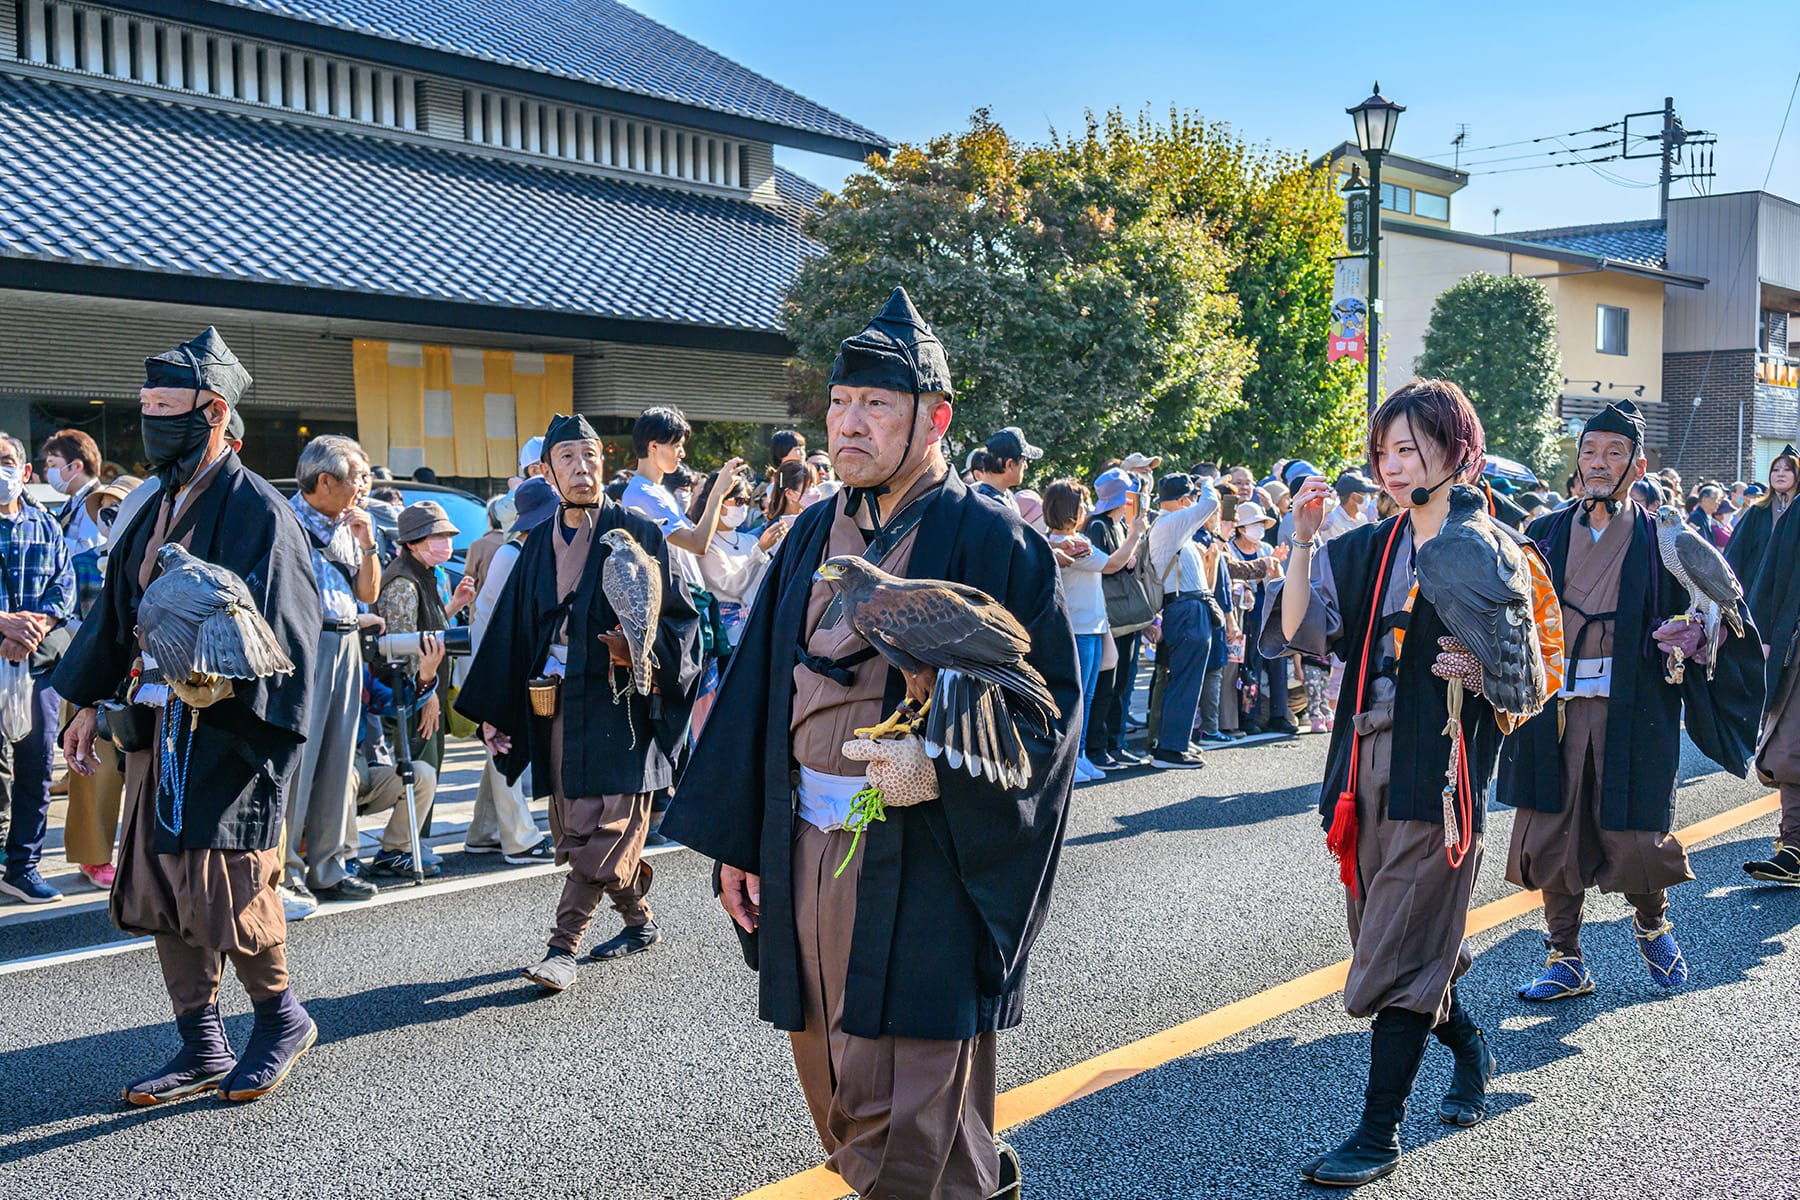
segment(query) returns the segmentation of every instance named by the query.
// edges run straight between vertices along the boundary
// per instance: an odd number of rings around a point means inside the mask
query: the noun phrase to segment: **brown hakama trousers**
[[[1800,665],[1790,665],[1785,669],[1778,690],[1778,697],[1765,718],[1764,729],[1756,761],[1759,778],[1766,784],[1779,786],[1781,810],[1778,840],[1785,845],[1800,846],[1800,706],[1794,703],[1797,685],[1800,681]]]
[[[862,858],[860,849],[839,878],[832,877],[849,853],[854,835],[841,829],[827,833],[798,818],[791,859],[806,1028],[790,1036],[797,1073],[829,1165],[866,1200],[985,1200],[998,1186],[999,1164],[994,1142],[997,1038],[992,1031],[961,1041],[894,1037],[860,1038],[843,1032],[843,1009]]]
[[[560,711],[552,720],[550,739],[550,825],[557,863],[570,866],[558,906],[550,947],[573,953],[587,930],[603,896],[609,898],[627,926],[642,926],[653,920],[652,910],[645,901],[655,873],[642,856],[650,823],[652,796],[648,793],[569,797],[563,794],[561,774],[564,718]]]
[[[1477,832],[1460,867],[1452,868],[1445,853],[1443,826],[1432,822],[1387,819],[1385,811],[1393,761],[1392,701],[1382,701],[1356,718],[1361,735],[1358,751],[1357,802],[1359,833],[1357,849],[1358,891],[1354,896],[1346,889],[1349,933],[1354,949],[1344,994],[1346,1011],[1354,1017],[1370,1017],[1389,1006],[1429,1014],[1435,1027],[1447,1018],[1452,987],[1473,963],[1465,938],[1469,903],[1483,851],[1484,835]]]
[[[275,887],[281,878],[282,851],[279,846],[258,850],[187,849],[172,855],[154,851],[156,763],[153,751],[125,755],[124,813],[116,880],[109,899],[112,921],[123,931],[154,937],[159,960],[176,1015],[216,1002],[222,975],[222,959],[228,956],[252,1001],[279,996],[289,986],[285,954],[286,921]]]
[[[1645,929],[1657,928],[1667,910],[1667,887],[1693,878],[1684,847],[1672,834],[1649,830],[1607,830],[1600,826],[1601,774],[1605,753],[1607,698],[1576,698],[1565,701],[1562,746],[1562,808],[1555,814],[1520,808],[1516,813],[1506,871],[1507,880],[1522,888],[1543,890],[1550,945],[1563,954],[1579,957],[1583,895],[1588,888],[1624,894]]]

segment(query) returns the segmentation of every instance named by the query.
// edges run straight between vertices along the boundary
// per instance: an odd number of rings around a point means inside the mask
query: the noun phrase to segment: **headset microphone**
[[[1428,489],[1424,487],[1415,487],[1411,492],[1409,497],[1414,508],[1422,507],[1429,503],[1434,493],[1452,481],[1463,470],[1463,466],[1459,466],[1437,484]]]

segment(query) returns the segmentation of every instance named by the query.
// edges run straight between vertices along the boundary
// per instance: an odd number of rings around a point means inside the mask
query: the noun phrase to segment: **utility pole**
[[[1673,162],[1677,144],[1676,131],[1677,125],[1672,97],[1665,97],[1663,109],[1663,120],[1661,142],[1660,191],[1659,216],[1666,222],[1668,214],[1669,195],[1673,172]]]

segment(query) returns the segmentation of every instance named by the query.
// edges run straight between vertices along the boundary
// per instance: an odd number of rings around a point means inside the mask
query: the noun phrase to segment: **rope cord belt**
[[[1349,771],[1346,786],[1337,799],[1327,837],[1327,848],[1339,862],[1340,879],[1355,898],[1359,891],[1357,868],[1358,819],[1356,808],[1356,789],[1361,731],[1353,716]],[[1358,670],[1355,715],[1361,716],[1369,672],[1369,659],[1383,598],[1388,582],[1388,572],[1399,531],[1406,521],[1396,520],[1385,545],[1379,567]]]

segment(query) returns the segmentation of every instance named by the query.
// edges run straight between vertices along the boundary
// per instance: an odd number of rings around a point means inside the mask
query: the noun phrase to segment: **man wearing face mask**
[[[602,962],[646,950],[661,938],[646,898],[655,872],[641,856],[650,824],[652,794],[674,784],[673,757],[684,742],[702,665],[698,614],[671,568],[669,550],[657,525],[603,496],[601,442],[584,417],[558,415],[543,439],[548,477],[561,499],[559,517],[525,542],[497,602],[456,704],[461,713],[482,725],[482,735],[509,785],[529,768],[535,793],[548,796],[556,862],[569,865],[546,955],[521,973],[546,990],[561,991],[575,982],[577,949],[602,899],[610,899],[626,926],[619,934],[593,947],[589,956]],[[614,528],[627,532],[656,564],[661,575],[661,614],[654,636],[653,692],[646,697],[631,689],[615,694],[614,670],[631,662],[620,622],[601,586],[601,569],[611,551],[599,538]]]
[[[719,708],[733,718],[711,723],[700,739],[664,826],[665,833],[718,861],[717,886],[760,979],[761,1016],[789,1034],[797,1073],[830,1167],[861,1195],[928,1200],[1018,1196],[1019,1164],[994,1138],[996,1033],[1021,1021],[1028,954],[1044,919],[1074,778],[1081,704],[1075,647],[1050,546],[1010,508],[976,496],[946,463],[941,442],[951,422],[953,386],[945,348],[898,287],[866,329],[843,342],[830,377],[826,427],[843,492],[800,513],[769,571],[722,686]],[[1032,767],[1028,786],[1010,790],[925,757],[916,739],[860,744],[851,731],[877,724],[902,701],[905,682],[841,619],[831,585],[814,577],[825,558],[858,554],[892,575],[969,584],[997,599],[1027,628],[1031,663],[1047,680],[1061,714],[1043,737],[1021,729]],[[856,843],[845,827],[852,799],[864,786],[936,797],[911,807],[894,807]]]
[[[108,709],[108,733],[126,754],[124,814],[111,914],[116,925],[130,933],[153,936],[182,1047],[165,1068],[125,1085],[125,1100],[143,1106],[217,1090],[229,1101],[251,1100],[279,1086],[318,1032],[288,984],[285,917],[275,887],[281,876],[282,798],[302,751],[322,617],[307,539],[284,497],[241,464],[227,443],[229,415],[252,379],[214,329],[148,361],[140,399],[144,452],[160,479],[159,492],[115,535],[102,594],[53,677],[53,686],[79,710],[63,732],[63,751],[74,771],[93,772],[97,704],[123,699],[126,706]],[[254,681],[235,681],[231,693],[206,708],[191,709],[155,683],[155,666],[140,653],[135,633],[138,604],[156,573],[156,551],[170,541],[242,577],[295,671]],[[235,1060],[216,1004],[226,958],[252,998],[256,1016],[248,1043]]]
[[[0,893],[30,905],[61,898],[37,870],[48,821],[53,750],[57,716],[55,695],[44,680],[71,639],[64,625],[76,616],[77,590],[71,559],[58,521],[24,494],[31,470],[23,444],[10,434],[0,432],[0,656],[29,669],[30,726],[1,736],[17,737],[0,749],[11,755],[12,770],[0,776],[0,830],[10,809],[10,828],[6,833],[4,873],[0,873]]]
[[[1622,894],[1634,910],[1635,945],[1657,985],[1674,988],[1687,980],[1688,969],[1668,918],[1668,887],[1693,878],[1686,851],[1671,833],[1684,727],[1701,751],[1726,770],[1744,778],[1753,752],[1764,692],[1762,655],[1756,630],[1726,640],[1712,669],[1690,665],[1681,684],[1666,681],[1664,655],[1678,645],[1691,658],[1700,645],[1700,626],[1671,620],[1687,607],[1687,593],[1663,564],[1650,514],[1627,497],[1646,469],[1641,412],[1629,400],[1608,406],[1587,421],[1578,444],[1577,470],[1581,494],[1573,503],[1532,523],[1527,530],[1549,561],[1560,603],[1568,662],[1562,690],[1545,711],[1505,739],[1500,757],[1497,798],[1517,809],[1505,873],[1510,883],[1543,891],[1549,954],[1543,973],[1519,989],[1523,1000],[1554,1001],[1594,991],[1595,979],[1584,960],[1581,939],[1584,894],[1589,887]]]

